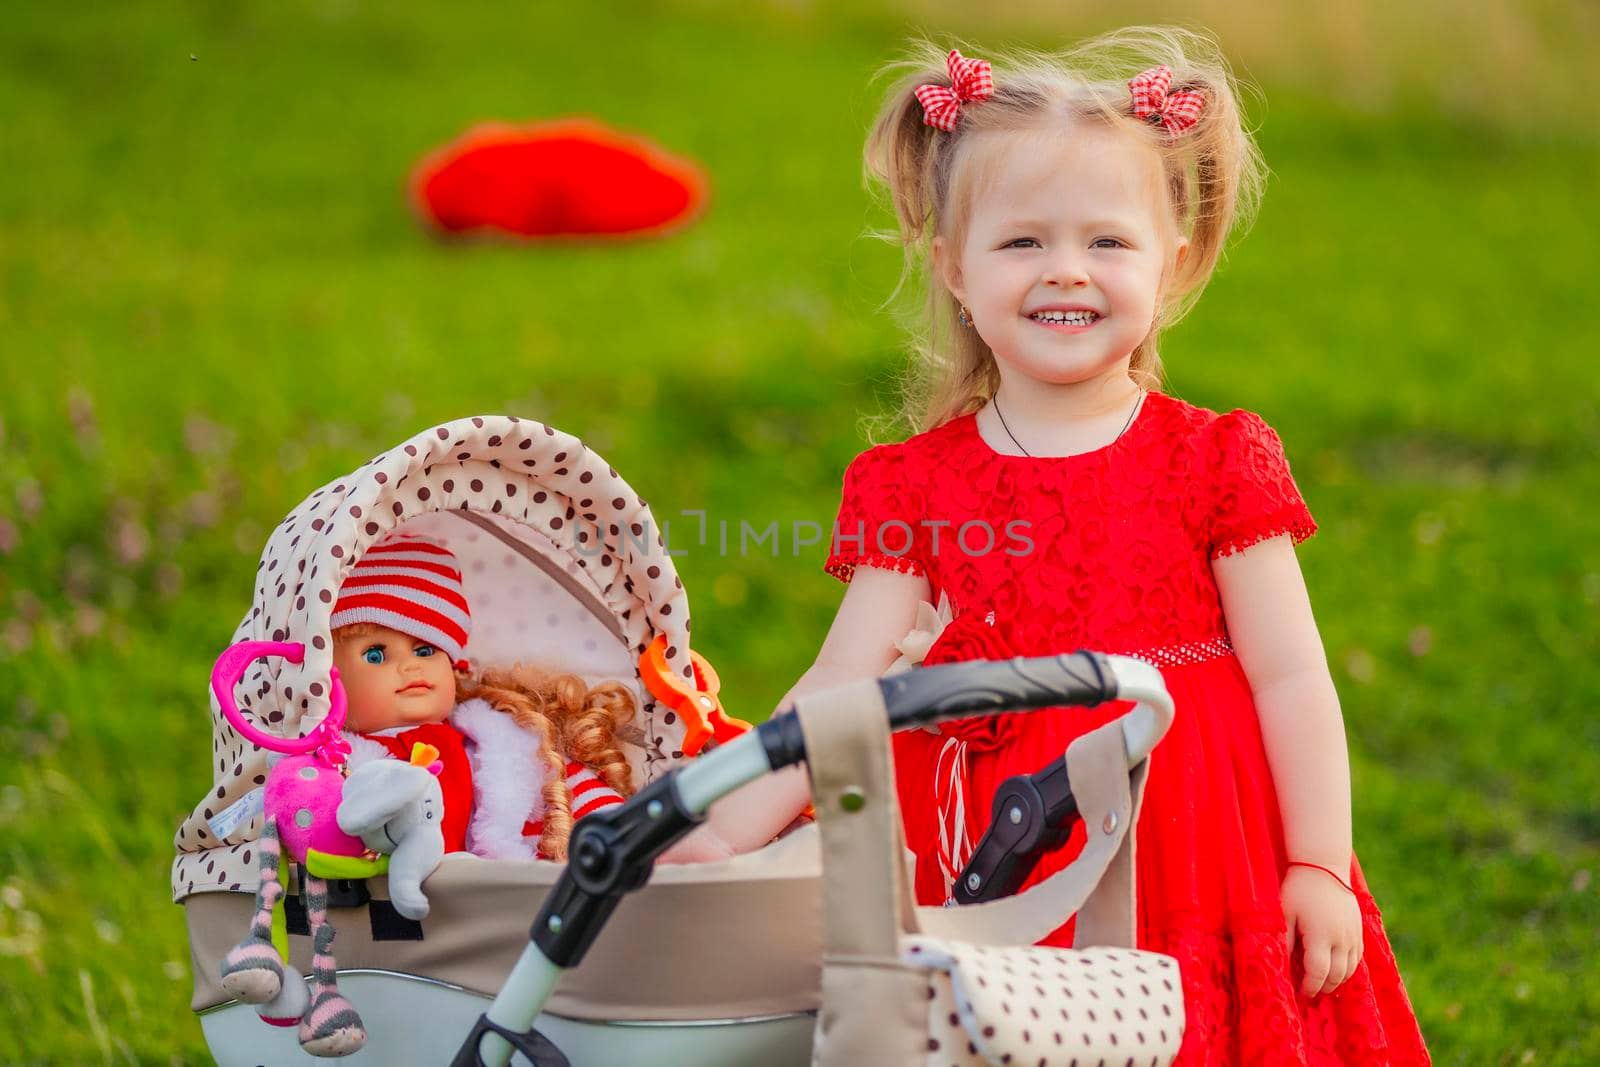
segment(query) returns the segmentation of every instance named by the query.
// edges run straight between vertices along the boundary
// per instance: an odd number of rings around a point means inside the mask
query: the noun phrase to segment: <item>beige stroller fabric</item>
[[[684,727],[639,684],[637,659],[657,634],[667,635],[667,659],[690,680],[688,604],[662,534],[647,504],[606,462],[576,437],[532,420],[486,415],[432,427],[309,495],[272,533],[258,565],[253,603],[231,640],[304,642],[305,660],[297,666],[278,659],[256,662],[237,689],[243,714],[285,736],[300,736],[327,713],[332,652],[328,622],[340,584],[361,553],[397,527],[442,538],[457,552],[476,624],[466,652],[473,663],[537,662],[540,654],[591,682],[616,677],[632,683],[641,705],[637,744],[628,754],[643,785],[679,759]],[[262,829],[259,814],[218,837],[209,821],[265,781],[267,754],[235,733],[212,698],[213,785],[178,829],[171,883],[174,900],[213,891],[254,892],[259,878],[250,848]],[[565,605],[559,613],[545,609],[551,601]]]
[[[804,828],[759,851],[716,863],[657,867],[646,887],[622,900],[578,968],[564,972],[544,1010],[567,1018],[597,1021],[681,1021],[758,1018],[817,1009],[821,955],[820,866],[815,827]],[[336,948],[343,970],[370,968],[426,977],[488,996],[497,994],[527,941],[530,922],[565,866],[551,862],[491,861],[459,853],[448,856],[425,884],[432,906],[423,939],[375,941],[361,912],[336,911]],[[192,1008],[199,1012],[229,1001],[219,981],[218,963],[251,919],[253,896],[224,892],[191,895],[185,903],[195,978]],[[312,959],[310,938],[290,937],[291,962],[304,971]],[[368,881],[374,900],[387,899],[386,879]]]
[[[903,841],[890,764],[886,711],[878,682],[870,680],[798,700],[824,855],[824,943],[822,999],[812,1062],[829,1067],[869,1063],[891,1066],[1020,1062],[1067,1064],[1074,1052],[1101,1055],[1119,1047],[1142,1063],[1169,1064],[1182,1038],[1182,1000],[1175,961],[1159,954],[1134,950],[1134,833],[1149,761],[1128,772],[1121,723],[1116,721],[1075,740],[1066,753],[1070,781],[1090,837],[1076,861],[1022,894],[989,903],[956,908],[915,907],[901,857]],[[1089,1012],[1073,1024],[1063,1003],[1063,989],[1098,997],[1103,989],[1128,1015]],[[1023,948],[1046,936],[1076,912],[1075,951]],[[1138,1013],[1172,1022],[1163,1030],[1134,1022]],[[993,996],[986,986],[997,975],[1006,996]],[[1061,1015],[1053,1030],[1029,1021]],[[1147,980],[1122,979],[1124,972],[1149,976]]]

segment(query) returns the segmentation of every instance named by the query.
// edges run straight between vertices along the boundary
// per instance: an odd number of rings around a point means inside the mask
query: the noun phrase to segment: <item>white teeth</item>
[[[1091,311],[1060,311],[1053,310],[1036,313],[1029,317],[1037,321],[1059,323],[1075,325],[1088,325],[1096,320],[1101,316]]]

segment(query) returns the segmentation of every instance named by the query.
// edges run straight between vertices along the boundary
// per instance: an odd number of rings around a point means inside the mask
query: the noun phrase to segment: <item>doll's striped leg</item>
[[[249,934],[226,954],[221,969],[221,986],[226,993],[247,1003],[264,1004],[274,1000],[282,990],[284,977],[283,962],[271,938],[272,914],[282,899],[284,891],[278,876],[281,853],[281,846],[275,822],[269,819],[258,841],[260,883],[256,897],[255,910]]]
[[[336,961],[332,952],[334,929],[328,917],[327,883],[322,878],[308,875],[303,882],[303,893],[313,938],[313,963],[311,1001],[301,1020],[298,1036],[304,1051],[316,1056],[342,1056],[355,1052],[363,1046],[366,1036],[363,1023],[353,1005],[339,992],[336,982]]]

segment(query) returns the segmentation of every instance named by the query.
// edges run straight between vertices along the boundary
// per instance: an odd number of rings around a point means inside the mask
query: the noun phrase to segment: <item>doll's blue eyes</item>
[[[386,660],[386,652],[383,645],[373,645],[363,651],[362,657],[365,662],[372,665],[382,665]],[[415,655],[421,657],[431,657],[437,651],[434,646],[426,644],[417,644],[413,650]]]

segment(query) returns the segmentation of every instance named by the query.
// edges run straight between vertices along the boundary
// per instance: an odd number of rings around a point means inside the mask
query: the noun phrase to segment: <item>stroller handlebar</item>
[[[993,711],[1034,708],[1062,704],[1093,706],[1115,698],[1116,681],[1107,657],[1090,651],[1057,656],[950,664],[892,675],[881,682],[892,730]]]
[[[1084,651],[1062,655],[993,661],[977,661],[926,667],[884,678],[880,682],[892,730],[932,725],[952,719],[1062,705],[1090,707],[1114,700],[1133,700],[1137,706],[1121,719],[1130,767],[1145,759],[1165,733],[1173,719],[1173,706],[1158,670],[1143,660]],[[780,713],[757,728],[773,770],[805,760],[804,739],[795,715]]]

